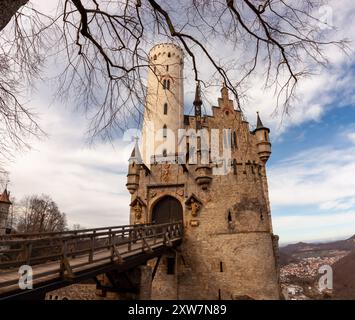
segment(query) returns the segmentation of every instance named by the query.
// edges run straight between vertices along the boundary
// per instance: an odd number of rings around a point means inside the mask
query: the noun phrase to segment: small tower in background
[[[10,198],[10,194],[7,190],[7,188],[5,188],[5,189],[1,195],[0,196],[0,235],[2,235],[6,234],[7,222],[8,222],[9,210],[12,203],[11,204]]]
[[[266,163],[270,156],[271,152],[271,145],[270,141],[269,136],[270,129],[264,126],[260,118],[259,113],[258,111],[257,114],[257,122],[256,129],[253,131],[256,137],[257,141],[257,147],[259,156],[261,160],[265,163]]]

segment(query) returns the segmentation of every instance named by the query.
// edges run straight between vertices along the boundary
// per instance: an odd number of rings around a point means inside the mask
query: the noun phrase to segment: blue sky
[[[243,106],[251,125],[255,124],[255,112],[259,109],[264,124],[271,128],[273,153],[267,165],[274,230],[280,237],[281,243],[342,238],[355,234],[355,92],[354,88],[355,64],[352,44],[348,57],[335,50],[328,50],[330,64],[328,69],[319,69],[313,77],[306,79],[299,85],[298,99],[294,104],[288,117],[272,116],[276,103],[272,91],[264,91],[259,77],[251,79],[248,99]],[[116,139],[111,145],[98,140],[92,145],[87,144],[86,133],[88,121],[83,115],[74,112],[70,101],[65,107],[61,102],[53,100],[55,85],[51,82],[38,82],[37,89],[28,95],[28,103],[38,114],[40,123],[48,136],[32,142],[33,146],[31,151],[18,153],[8,167],[11,192],[18,200],[29,194],[49,194],[67,214],[69,225],[78,223],[85,227],[120,225],[128,222],[128,207],[130,196],[125,186],[127,169],[127,162],[132,146],[132,142]],[[330,1],[334,23],[338,27],[340,36],[354,38],[355,28],[350,19],[355,10],[355,5],[352,0]],[[189,112],[194,88],[192,79],[187,78],[185,82],[185,112]],[[205,91],[207,110],[210,102],[216,105],[219,89]]]

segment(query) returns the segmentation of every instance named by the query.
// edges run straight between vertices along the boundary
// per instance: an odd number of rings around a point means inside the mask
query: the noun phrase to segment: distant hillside
[[[279,261],[280,267],[282,267],[291,263],[299,261],[297,259],[288,254],[283,252],[280,249],[279,256]]]
[[[333,293],[335,299],[355,299],[355,250],[338,261],[333,265],[333,280],[334,288]]]
[[[344,251],[350,251],[355,250],[355,234],[353,236],[345,240],[341,240],[332,242],[324,243],[311,243],[299,242],[295,244],[291,244],[280,248],[280,253],[282,253],[295,258],[303,255],[307,255],[308,252],[313,254],[318,251],[320,254],[323,251],[337,250]]]

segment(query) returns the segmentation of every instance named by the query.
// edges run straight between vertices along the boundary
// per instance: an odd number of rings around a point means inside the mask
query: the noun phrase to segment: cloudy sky
[[[330,67],[300,83],[299,98],[288,116],[281,119],[272,115],[276,101],[271,92],[264,91],[256,77],[249,91],[250,98],[244,108],[250,124],[255,125],[255,111],[260,110],[264,124],[271,128],[273,152],[268,164],[268,175],[274,230],[280,237],[281,243],[342,238],[355,234],[355,92],[354,88],[355,69],[353,43],[348,57],[336,50],[329,51]],[[32,151],[18,153],[13,161],[8,166],[11,193],[19,200],[25,195],[46,193],[52,197],[67,215],[69,225],[78,223],[85,227],[93,227],[124,224],[128,222],[128,207],[130,196],[126,188],[127,162],[133,143],[120,138],[109,144],[98,140],[93,144],[87,144],[87,118],[73,111],[73,107],[52,99],[56,84],[45,81],[38,83],[36,90],[29,95],[28,103],[36,112],[47,137],[32,142]],[[330,1],[332,23],[337,26],[341,37],[354,38],[355,26],[351,19],[355,12],[355,4],[352,0]],[[185,111],[190,109],[192,88],[186,85]],[[208,98],[217,102],[217,94]]]

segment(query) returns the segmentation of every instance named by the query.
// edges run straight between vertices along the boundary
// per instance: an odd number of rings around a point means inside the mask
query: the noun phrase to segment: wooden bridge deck
[[[8,261],[0,262],[0,299],[19,296],[29,296],[37,291],[47,292],[63,286],[87,279],[110,270],[126,271],[139,265],[144,264],[147,260],[160,255],[167,249],[180,243],[182,236],[182,224],[180,222],[155,225],[138,225],[103,228],[58,233],[42,234],[29,234],[0,236],[0,255],[8,257]],[[19,268],[24,265],[29,265],[32,269],[32,279],[33,289],[20,290],[19,285]]]

